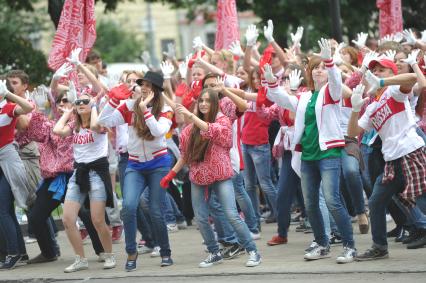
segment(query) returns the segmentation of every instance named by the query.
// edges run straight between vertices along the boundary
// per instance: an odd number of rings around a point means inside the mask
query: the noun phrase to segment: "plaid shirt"
[[[412,205],[415,198],[425,193],[426,193],[426,147],[422,147],[396,160],[387,162],[385,164],[384,175],[382,181],[384,183],[391,181],[395,176],[395,162],[400,162],[402,171],[406,182],[404,190],[400,195],[401,201],[406,205]]]

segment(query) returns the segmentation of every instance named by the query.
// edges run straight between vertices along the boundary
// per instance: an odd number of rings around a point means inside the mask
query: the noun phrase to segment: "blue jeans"
[[[278,183],[277,209],[277,213],[278,235],[281,237],[288,237],[288,228],[290,224],[291,218],[291,207],[294,196],[296,195],[296,191],[300,189],[300,179],[291,166],[292,155],[291,151],[284,151],[282,158],[282,163]]]
[[[161,208],[164,212],[164,217],[167,225],[168,224],[176,224],[177,222],[181,222],[185,219],[184,218],[173,198],[170,194],[166,193],[164,202],[162,202],[161,207]],[[149,208],[149,196],[148,191],[144,191],[144,192],[141,196],[141,205],[146,215],[150,215]]]
[[[331,221],[332,217],[329,212],[327,207],[326,203],[322,186],[321,187],[319,193],[319,204],[320,210],[324,225],[325,232],[328,237],[332,236],[331,235]]]
[[[370,197],[371,196],[373,184],[372,185],[371,178],[369,168],[369,157],[372,151],[372,148],[365,144],[361,144],[360,146],[361,154],[363,161],[364,166],[364,170],[361,171],[361,175],[363,182],[364,189],[368,197]]]
[[[145,171],[139,171],[128,167],[126,170],[125,175],[123,193],[123,207],[122,212],[125,235],[126,251],[128,254],[132,255],[137,253],[136,237],[136,221],[137,209],[140,203],[140,197],[146,188],[149,190],[149,200],[150,216],[152,223],[154,237],[158,242],[161,249],[160,253],[162,257],[171,255],[166,223],[164,219],[163,212],[161,208],[161,203],[164,202],[166,191],[160,187],[159,182],[169,171],[170,167],[163,167]]]
[[[343,246],[353,248],[354,246],[353,231],[350,217],[342,202],[339,189],[341,166],[341,158],[327,158],[316,161],[306,161],[302,160],[301,167],[301,182],[305,203],[305,207],[309,221],[313,230],[315,239],[318,244],[322,246],[328,246],[329,240],[326,234],[319,206],[319,193],[321,182],[322,182],[323,191],[327,206],[333,217],[341,234],[342,238]]]
[[[3,173],[0,168],[0,198],[1,202],[0,209],[0,233],[2,233],[3,237],[6,241],[6,250],[8,255],[26,254],[25,244],[20,226],[17,220],[14,208],[14,197],[10,186]]]
[[[249,252],[256,250],[256,246],[252,239],[248,228],[244,221],[242,221],[238,213],[236,205],[235,196],[233,189],[232,181],[229,178],[228,180],[215,182],[208,187],[197,185],[192,183],[192,191],[191,189],[192,202],[198,226],[201,234],[210,253],[216,253],[220,250],[218,244],[215,239],[213,231],[208,221],[209,209],[208,200],[205,199],[205,190],[207,190],[209,199],[212,191],[214,191],[227,219],[232,226],[237,235],[239,240],[239,244]]]
[[[342,168],[343,178],[345,182],[346,189],[349,193],[351,199],[355,214],[358,215],[365,213],[365,206],[363,194],[363,184],[358,160],[353,156],[347,154],[346,150],[342,150],[342,157],[341,155],[342,163]]]
[[[243,144],[243,156],[245,169],[244,172],[244,178],[246,189],[250,198],[257,217],[258,223],[260,222],[259,201],[258,195],[256,191],[256,177],[271,207],[271,215],[275,217],[277,212],[276,203],[277,205],[277,191],[271,180],[271,160],[270,145],[268,144],[254,146]]]
[[[212,218],[217,236],[219,242],[234,243],[238,243],[235,232],[232,226],[226,217],[222,206],[214,190],[209,197],[208,202],[210,214]]]
[[[244,213],[245,221],[250,231],[255,234],[259,233],[258,225],[257,220],[253,206],[250,198],[244,186],[244,180],[241,172],[236,174],[232,178],[233,185],[234,187],[235,197],[242,212]]]

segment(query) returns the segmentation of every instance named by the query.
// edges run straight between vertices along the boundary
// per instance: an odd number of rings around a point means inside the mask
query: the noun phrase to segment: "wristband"
[[[379,83],[380,87],[384,87],[384,79],[380,79]]]

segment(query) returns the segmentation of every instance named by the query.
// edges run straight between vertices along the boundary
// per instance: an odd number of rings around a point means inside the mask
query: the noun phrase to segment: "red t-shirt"
[[[261,145],[269,143],[269,138],[268,129],[271,121],[261,117],[256,113],[256,102],[250,102],[249,109],[245,111],[244,118],[244,122],[241,139],[243,144],[252,145]]]
[[[17,122],[17,118],[14,114],[14,111],[16,107],[16,104],[7,102],[8,101],[4,100],[0,102],[0,148],[1,148],[8,144],[12,143],[14,139],[14,135],[15,127]]]

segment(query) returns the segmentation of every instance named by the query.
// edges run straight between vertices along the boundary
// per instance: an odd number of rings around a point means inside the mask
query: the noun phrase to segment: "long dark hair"
[[[200,132],[200,128],[192,124],[192,128],[190,133],[189,140],[186,150],[187,153],[185,162],[190,165],[193,162],[200,162],[204,161],[205,155],[211,140],[202,138]],[[204,94],[207,93],[209,97],[210,103],[210,110],[206,116],[197,109],[197,117],[204,121],[209,123],[213,123],[216,119],[217,115],[219,111],[219,99],[218,94],[216,91],[209,89],[204,89],[197,100],[197,108]]]
[[[143,98],[141,95],[135,102],[134,107],[134,127],[136,130],[138,136],[143,139],[151,141],[155,139],[155,138],[151,133],[148,127],[145,122],[144,115],[141,110],[139,106],[140,103]],[[154,93],[154,97],[150,104],[153,106],[151,112],[158,121],[158,119],[160,114],[163,108],[164,104],[164,100],[160,89],[153,84],[151,89]]]

